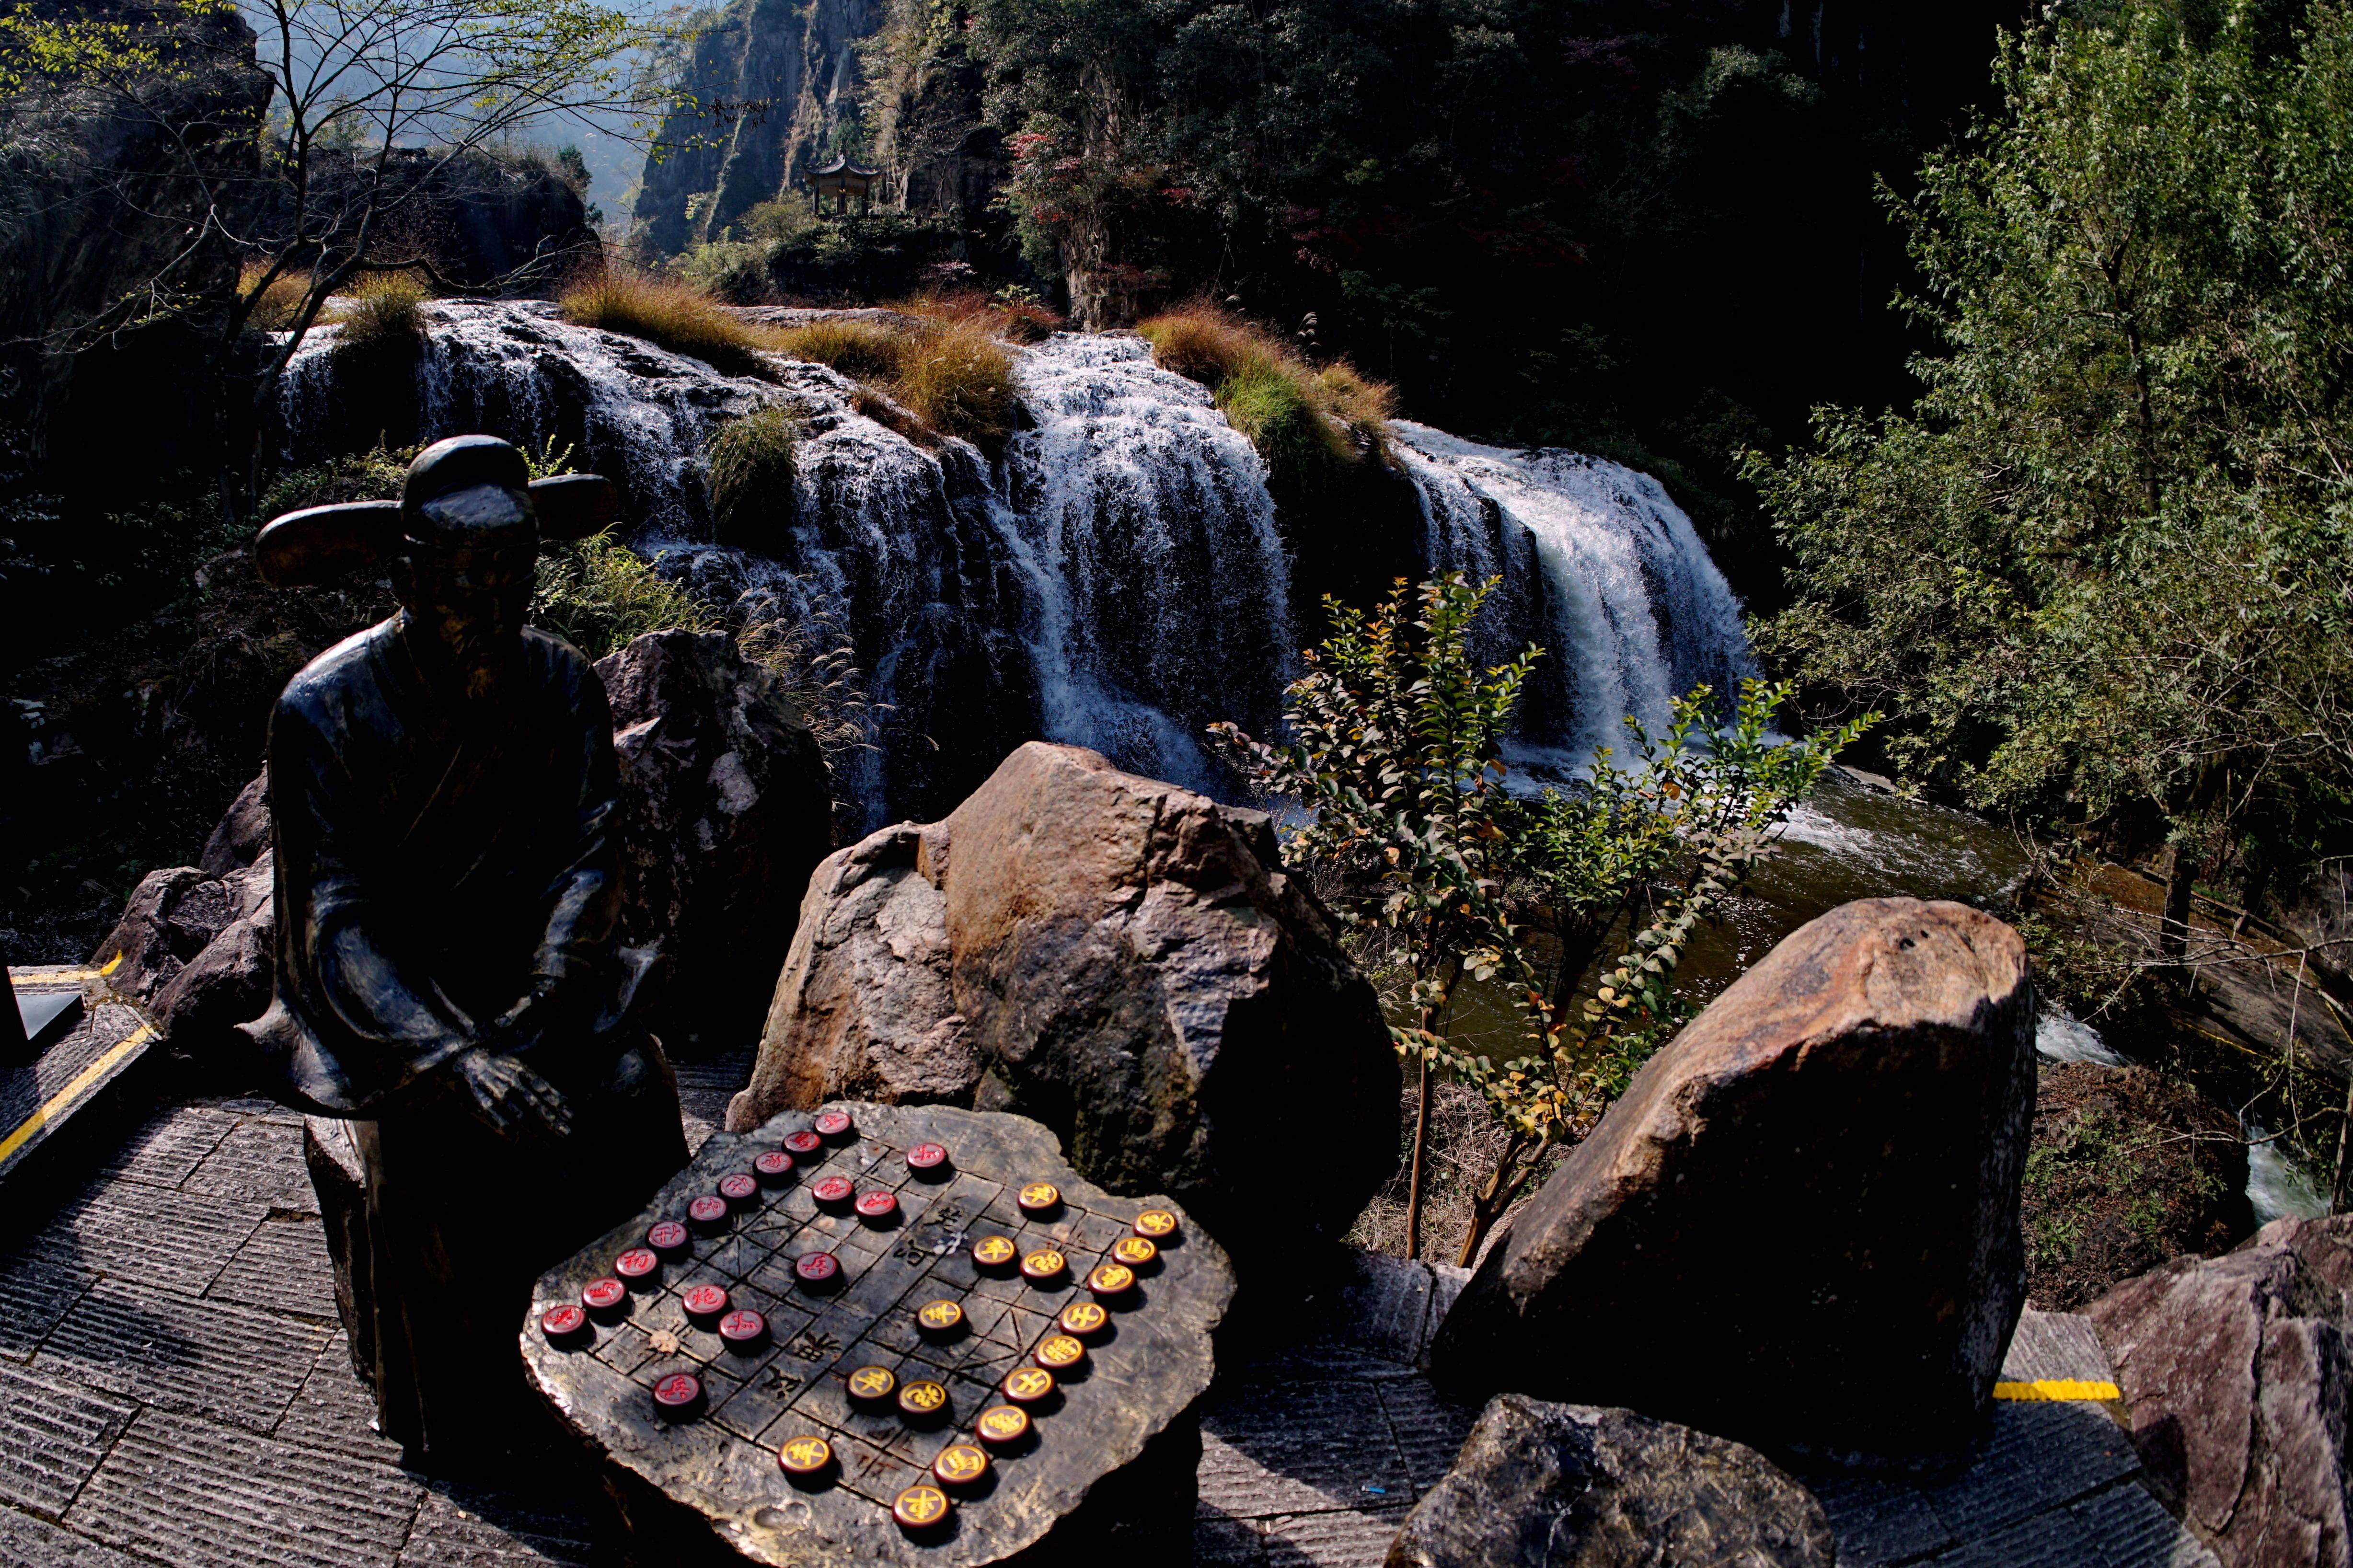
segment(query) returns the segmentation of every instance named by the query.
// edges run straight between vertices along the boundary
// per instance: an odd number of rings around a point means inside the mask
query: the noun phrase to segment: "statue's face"
[[[409,618],[408,642],[429,678],[472,699],[490,696],[519,653],[533,584],[536,548],[529,528],[527,501],[518,494],[484,486],[435,504],[438,523],[430,541],[411,540],[392,572],[395,590]]]

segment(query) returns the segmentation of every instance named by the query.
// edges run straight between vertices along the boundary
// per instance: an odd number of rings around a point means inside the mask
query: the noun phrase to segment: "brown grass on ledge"
[[[559,300],[565,319],[575,324],[636,336],[670,352],[702,360],[724,374],[774,378],[759,352],[776,348],[775,335],[734,317],[705,293],[691,286],[614,268],[575,283]]]

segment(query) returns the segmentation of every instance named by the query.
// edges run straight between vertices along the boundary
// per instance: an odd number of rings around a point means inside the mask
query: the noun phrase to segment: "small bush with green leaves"
[[[1677,701],[1668,731],[1654,738],[1629,721],[1641,764],[1627,770],[1599,750],[1588,787],[1524,799],[1506,790],[1503,743],[1537,647],[1491,668],[1473,657],[1471,628],[1495,585],[1448,573],[1409,591],[1403,582],[1370,613],[1327,600],[1334,628],[1286,694],[1289,744],[1256,742],[1229,724],[1210,727],[1216,745],[1261,793],[1296,804],[1300,822],[1285,834],[1286,861],[1363,891],[1340,902],[1342,917],[1402,952],[1412,1024],[1390,1029],[1400,1057],[1419,1068],[1420,1089],[1405,1226],[1409,1254],[1420,1246],[1420,1195],[1433,1090],[1441,1073],[1476,1088],[1504,1135],[1475,1192],[1460,1261],[1472,1263],[1486,1236],[1559,1150],[1579,1142],[1683,1016],[1673,990],[1679,961],[1699,922],[1716,914],[1837,752],[1862,734],[1870,719],[1801,742],[1776,738],[1770,723],[1789,689],[1744,681],[1734,721],[1717,728],[1714,696],[1704,685]],[[1521,1016],[1529,1054],[1504,1062],[1449,1037],[1456,990],[1465,979],[1499,984]],[[1533,938],[1540,927],[1556,938],[1549,963]],[[1593,963],[1615,940],[1626,943],[1616,962]]]
[[[669,629],[710,630],[718,627],[720,618],[681,586],[662,579],[649,563],[607,532],[586,539],[544,545],[536,571],[536,584],[529,617],[533,625],[564,638],[593,662],[646,633]]]

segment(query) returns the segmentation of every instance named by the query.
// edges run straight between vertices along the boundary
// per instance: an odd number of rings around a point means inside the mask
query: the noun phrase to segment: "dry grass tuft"
[[[863,321],[828,320],[792,328],[765,328],[739,319],[692,285],[614,270],[584,281],[563,297],[566,320],[645,339],[677,353],[704,360],[724,373],[775,377],[763,354],[828,364],[866,389],[853,405],[911,439],[933,446],[943,434],[994,448],[1012,428],[1015,394],[1010,354],[997,337],[1016,318],[1035,328],[1035,316],[973,296],[916,301],[906,309],[919,323],[910,330]]]
[[[423,283],[406,273],[388,272],[366,274],[348,295],[339,297],[343,305],[336,319],[340,330],[336,344],[338,352],[352,353],[413,345],[424,331],[418,309],[432,296]]]
[[[253,305],[246,324],[254,331],[281,331],[290,328],[299,314],[313,279],[308,271],[289,271],[271,280]],[[268,270],[268,263],[252,259],[244,264],[237,285],[240,295],[251,295]]]
[[[1154,345],[1154,358],[1162,367],[1209,386],[1229,420],[1256,445],[1272,468],[1305,474],[1314,468],[1386,457],[1387,424],[1396,405],[1393,388],[1365,377],[1344,361],[1318,370],[1295,355],[1276,338],[1216,305],[1198,303],[1146,320],[1137,330]]]
[[[900,402],[934,428],[994,450],[1012,429],[1016,394],[1010,356],[979,321],[951,322],[911,335],[904,346],[893,387]]]
[[[828,321],[777,332],[777,350],[789,357],[828,364],[901,405],[931,431],[995,448],[1011,430],[1015,391],[1010,354],[993,335],[994,310],[925,310],[912,331],[865,321]],[[897,429],[907,422],[893,411],[876,412],[882,399],[871,395],[860,406],[860,411]]]
[[[761,351],[776,349],[775,336],[737,319],[705,293],[687,284],[654,279],[615,268],[579,282],[561,297],[564,317],[571,322],[641,338],[671,352],[703,360],[724,374],[765,376],[769,370],[760,357]]]
[[[903,334],[887,326],[869,321],[833,320],[777,331],[773,337],[776,351],[788,358],[826,364],[859,381],[887,383],[899,374],[903,353]]]
[[[987,335],[1025,346],[1038,342],[1068,325],[1060,315],[1035,301],[995,300],[974,289],[924,296],[893,304],[892,308],[908,315],[947,324],[976,327]]]

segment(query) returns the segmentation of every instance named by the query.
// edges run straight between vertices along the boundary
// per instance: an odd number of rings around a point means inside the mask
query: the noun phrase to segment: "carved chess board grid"
[[[764,1187],[713,1235],[690,1229],[691,1248],[633,1288],[625,1311],[564,1346],[541,1333],[541,1315],[602,1277],[661,1219],[686,1219],[688,1204],[816,1120],[789,1112],[750,1135],[717,1135],[639,1217],[599,1240],[539,1281],[522,1346],[538,1384],[570,1422],[675,1500],[703,1514],[740,1552],[773,1563],[993,1562],[1039,1538],[1099,1478],[1130,1459],[1208,1385],[1209,1336],[1233,1290],[1223,1253],[1166,1199],[1114,1197],[1079,1180],[1045,1128],[1018,1118],[953,1110],[849,1105],[856,1136],[801,1156],[785,1184]],[[1053,1332],[1062,1308],[1092,1298],[1084,1283],[1147,1207],[1176,1211],[1179,1227],[1124,1299],[1104,1300],[1111,1321],[1034,1419],[1026,1443],[992,1453],[991,1475],[979,1487],[952,1489],[956,1506],[944,1529],[910,1534],[891,1518],[892,1502],[909,1486],[932,1482],[932,1461],[950,1444],[971,1442],[981,1412],[1007,1402],[1001,1384]],[[872,1410],[851,1403],[845,1380],[870,1363],[948,1389],[948,1419],[914,1426],[892,1404]],[[740,1348],[687,1316],[684,1292],[708,1283],[767,1319],[765,1340]],[[900,1213],[888,1226],[820,1209],[810,1189],[834,1174],[897,1195]],[[1051,1283],[981,1269],[971,1247],[989,1235],[1012,1238],[1019,1258],[1049,1247],[1068,1257],[1067,1271]],[[810,1434],[833,1446],[835,1469],[818,1485],[785,1475],[776,1460],[783,1443]],[[651,1391],[679,1371],[702,1380],[701,1411],[682,1421],[658,1415]],[[915,1314],[940,1299],[964,1307],[965,1331],[946,1342],[923,1332]],[[795,1261],[812,1251],[834,1254],[841,1272],[829,1292],[813,1292],[796,1277]],[[907,1166],[907,1150],[927,1141],[948,1148],[951,1168],[930,1179]],[[1060,1209],[1041,1217],[1022,1212],[1016,1194],[1039,1180],[1060,1188]]]

